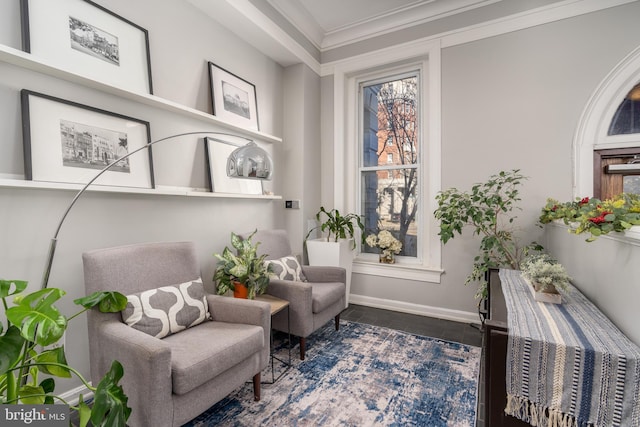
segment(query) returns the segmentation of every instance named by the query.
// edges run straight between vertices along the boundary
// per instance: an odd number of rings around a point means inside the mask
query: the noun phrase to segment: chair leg
[[[340,314],[339,314],[335,316],[335,330],[338,331],[339,329]]]
[[[258,373],[254,375],[253,380],[254,400],[256,401],[260,401],[261,397],[261,373]]]
[[[305,359],[306,339],[304,337],[300,337],[300,359],[303,360]]]

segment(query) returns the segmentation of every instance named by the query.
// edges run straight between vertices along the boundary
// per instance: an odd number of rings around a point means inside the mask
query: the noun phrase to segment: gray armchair
[[[202,311],[201,323],[159,338],[125,324],[121,313],[102,313],[94,309],[88,312],[88,325],[91,377],[94,383],[106,373],[115,358],[124,366],[123,387],[132,410],[128,426],[179,426],[200,414],[252,378],[255,400],[260,400],[260,372],[267,366],[269,358],[270,310],[268,303],[205,294],[198,281],[200,271],[193,242],[139,244],[91,251],[83,254],[86,293],[105,290],[117,291],[127,295],[150,291],[153,296],[156,288],[185,283],[191,285],[195,282],[202,298],[195,299]],[[142,308],[155,302],[141,297]],[[204,306],[208,306],[211,320],[206,319]],[[184,308],[191,305],[186,295]]]
[[[266,293],[285,300],[289,301],[291,334],[300,338],[300,359],[304,360],[306,348],[306,337],[320,328],[333,318],[335,319],[335,329],[339,331],[339,323],[340,313],[344,310],[346,295],[346,272],[344,268],[324,266],[302,266],[302,271],[308,282],[275,279],[271,279]],[[267,254],[267,260],[278,259],[292,255],[289,239],[285,230],[258,230],[252,238],[253,243],[260,242],[258,249],[258,254]],[[287,332],[287,313],[284,311],[273,316],[272,327],[277,330]]]

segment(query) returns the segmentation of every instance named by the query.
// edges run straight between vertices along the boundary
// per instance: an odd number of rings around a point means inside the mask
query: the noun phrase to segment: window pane
[[[417,257],[417,225],[416,216],[417,212],[418,176],[418,169],[412,168],[362,172],[362,209],[365,219],[365,235],[375,234],[382,230],[388,230],[403,243],[403,249],[399,255]],[[362,252],[377,253],[377,249],[365,245]]]
[[[361,170],[361,202],[365,225],[365,235],[376,234],[382,230],[388,230],[403,243],[403,248],[399,255],[404,256],[416,257],[418,250],[418,237],[416,220],[418,208],[418,178],[420,174],[419,165],[418,80],[417,73],[362,86],[362,114],[363,120],[361,154],[361,167],[367,170]],[[365,245],[362,250],[369,253],[377,253],[378,249]]]
[[[632,176],[628,175],[623,177],[623,193],[640,194],[640,176],[636,175]]]
[[[387,163],[387,159],[393,156],[395,164],[417,164],[419,152],[418,147],[417,104],[417,77],[415,76],[373,85],[365,86],[363,90],[363,153],[363,167],[372,167]]]
[[[608,135],[631,134],[640,133],[640,84],[637,84],[627,95],[618,108],[612,120],[608,133]]]

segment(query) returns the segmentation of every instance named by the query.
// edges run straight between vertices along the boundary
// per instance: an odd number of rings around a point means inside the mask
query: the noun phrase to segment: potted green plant
[[[357,247],[355,239],[359,230],[362,245],[364,241],[364,225],[360,216],[354,213],[342,215],[338,209],[327,210],[322,206],[315,216],[318,225],[310,230],[305,238],[308,259],[311,266],[337,266],[346,269],[346,284],[345,309],[348,305],[351,279],[351,274],[354,254],[353,250]],[[309,239],[312,233],[319,229],[325,236],[315,239]]]
[[[218,260],[213,279],[217,285],[217,293],[221,295],[233,290],[235,297],[253,299],[257,296],[264,293],[269,283],[269,277],[272,270],[271,265],[265,264],[266,254],[258,256],[257,249],[259,242],[254,245],[251,240],[257,230],[244,239],[232,232],[231,237],[231,243],[236,253],[226,246],[223,253],[214,255]]]
[[[466,277],[465,284],[480,282],[476,297],[482,299],[487,297],[487,284],[484,274],[491,268],[505,268],[518,269],[523,258],[532,251],[538,251],[543,248],[535,242],[521,247],[516,235],[515,221],[517,217],[514,212],[518,208],[517,203],[521,200],[519,196],[519,187],[526,178],[518,169],[509,171],[503,171],[489,177],[486,182],[474,184],[469,192],[463,191],[453,188],[440,192],[436,197],[438,207],[434,213],[436,218],[440,220],[440,239],[445,244],[457,234],[462,235],[464,227],[471,226],[474,235],[482,236],[479,249],[480,254],[475,257],[471,273]]]
[[[561,296],[558,290],[567,290],[571,279],[564,267],[553,258],[547,254],[535,254],[525,258],[521,264],[520,268],[522,276],[531,284],[530,289],[534,295],[535,300],[544,302],[561,303]]]
[[[352,239],[352,248],[355,249],[356,245],[354,239],[358,228],[362,234],[364,230],[364,225],[360,216],[354,213],[350,213],[346,215],[341,215],[339,211],[335,208],[328,211],[322,206],[315,217],[319,225],[311,229],[304,240],[307,240],[312,233],[318,229],[323,233],[326,233],[325,239],[328,242],[332,241],[337,242],[341,239]],[[362,243],[364,243],[364,237],[361,237]],[[323,216],[327,218],[323,220]]]
[[[585,241],[593,243],[599,236],[614,232],[623,232],[634,226],[640,225],[640,195],[623,193],[613,198],[604,200],[589,197],[579,198],[573,201],[562,203],[554,199],[547,199],[546,205],[542,208],[539,221],[543,225],[555,220],[562,220],[565,224],[570,225],[569,232],[575,234],[589,233],[590,235]]]
[[[126,306],[127,300],[125,296],[117,292],[97,292],[83,298],[75,299],[74,303],[83,307],[81,311],[68,318],[59,312],[54,303],[65,295],[65,291],[57,288],[46,288],[23,295],[28,282],[17,280],[0,280],[0,297],[3,303],[4,315],[0,324],[0,396],[1,404],[53,404],[59,401],[68,404],[64,399],[55,394],[55,381],[53,377],[70,378],[75,374],[87,388],[94,393],[94,400],[91,408],[84,402],[81,394],[77,406],[68,406],[79,413],[80,426],[85,427],[89,422],[93,425],[125,426],[131,410],[127,405],[127,397],[118,383],[123,375],[122,365],[117,361],[113,362],[110,369],[96,387],[92,386],[76,369],[69,366],[66,359],[64,345],[57,344],[65,333],[69,321],[96,305],[103,312],[119,312]],[[13,297],[14,306],[9,306],[8,297]],[[49,377],[40,379],[41,374]]]

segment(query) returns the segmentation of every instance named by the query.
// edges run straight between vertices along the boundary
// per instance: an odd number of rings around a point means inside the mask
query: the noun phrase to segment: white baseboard
[[[93,399],[93,392],[89,390],[86,386],[82,385],[58,395],[68,403],[68,404],[73,406],[77,406],[79,402],[79,395],[82,394],[83,399],[85,402]]]
[[[407,313],[466,323],[475,323],[480,321],[479,317],[477,313],[454,310],[422,305],[400,301],[383,299],[360,295],[350,294],[349,302],[354,304],[377,308]]]

